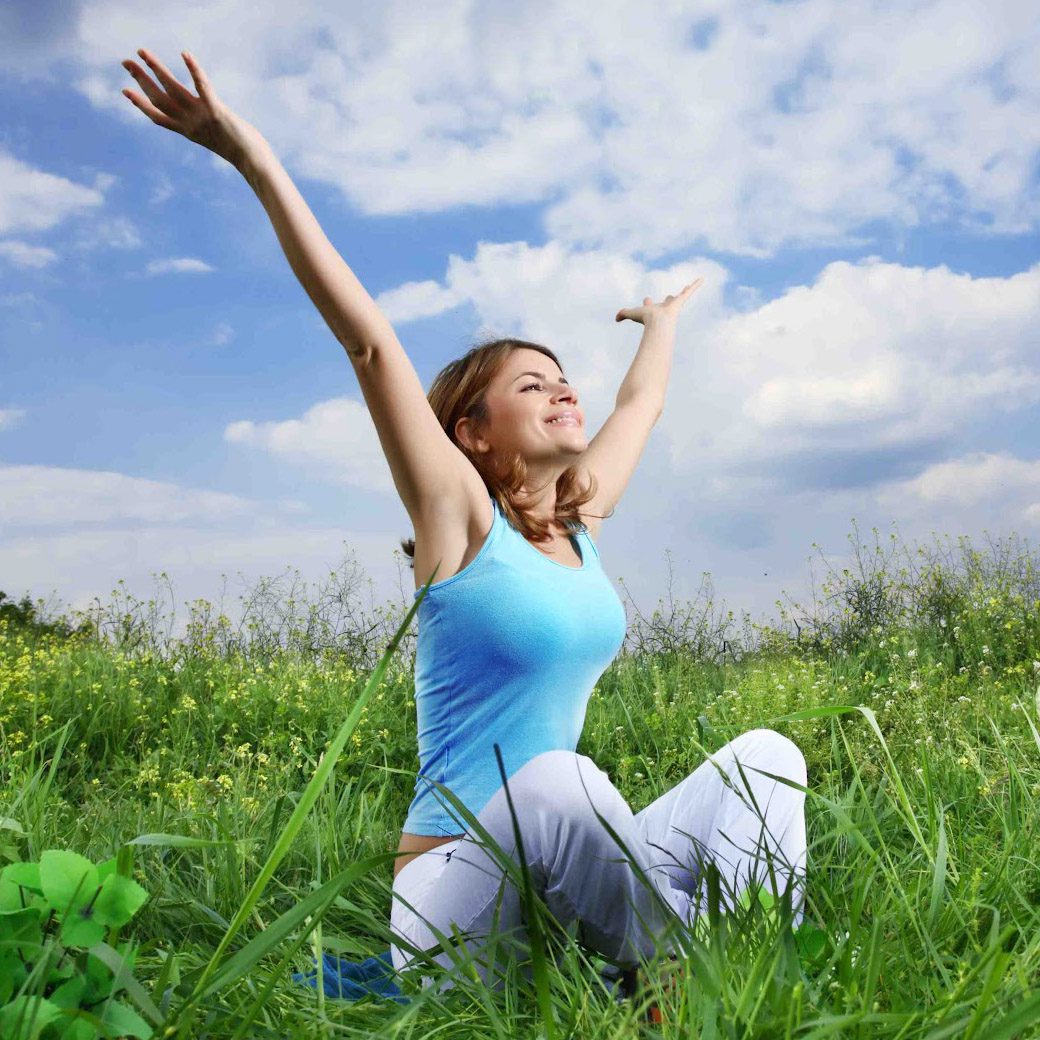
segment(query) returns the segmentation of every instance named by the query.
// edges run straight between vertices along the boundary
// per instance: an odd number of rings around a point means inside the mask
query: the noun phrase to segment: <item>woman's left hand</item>
[[[675,319],[688,299],[703,283],[704,278],[697,278],[686,286],[676,295],[668,295],[662,303],[655,304],[650,297],[644,298],[642,307],[624,308],[618,311],[616,318],[618,322],[629,319],[645,325],[650,321],[662,317]]]

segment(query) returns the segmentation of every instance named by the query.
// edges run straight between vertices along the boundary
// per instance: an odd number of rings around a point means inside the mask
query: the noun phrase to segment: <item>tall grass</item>
[[[783,908],[752,899],[683,936],[677,989],[664,992],[664,955],[641,994],[619,1002],[600,980],[601,959],[547,921],[537,933],[549,956],[536,972],[510,971],[501,989],[488,988],[462,953],[447,992],[403,980],[412,1003],[327,1001],[290,981],[290,971],[309,968],[316,922],[324,949],[358,960],[387,948],[392,858],[417,768],[413,696],[414,626],[409,610],[393,606],[365,615],[354,600],[359,583],[343,571],[314,596],[292,580],[260,583],[234,625],[218,606],[192,603],[184,638],[174,639],[170,612],[117,591],[111,604],[56,621],[0,605],[0,862],[35,858],[46,848],[71,848],[99,861],[137,838],[135,877],[153,895],[127,931],[141,943],[136,972],[174,1031],[184,1036],[597,1036],[992,1038],[1040,1035],[1040,889],[1038,675],[1040,671],[1040,572],[1032,555],[1014,542],[908,549],[875,533],[873,547],[853,541],[852,566],[827,571],[810,604],[780,603],[780,623],[759,626],[716,605],[712,592],[691,604],[661,603],[649,618],[631,608],[625,647],[594,690],[578,750],[597,761],[636,811],[690,773],[708,752],[750,727],[773,726],[799,743],[808,763],[808,927],[793,934]],[[653,999],[665,1010],[663,1025],[646,1023],[644,1006]]]

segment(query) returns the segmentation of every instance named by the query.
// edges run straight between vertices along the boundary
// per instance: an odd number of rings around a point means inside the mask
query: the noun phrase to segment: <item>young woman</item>
[[[438,568],[421,606],[415,675],[420,771],[395,862],[391,919],[397,968],[458,930],[486,980],[509,939],[522,951],[526,937],[520,896],[491,852],[429,780],[451,789],[507,854],[518,859],[513,820],[493,746],[499,746],[530,875],[553,915],[564,926],[576,921],[583,943],[623,965],[650,956],[668,925],[691,924],[706,906],[699,879],[708,860],[721,871],[726,906],[752,881],[790,892],[800,920],[805,870],[804,760],[794,743],[770,730],[752,730],[732,741],[635,816],[602,770],[575,751],[592,687],[621,647],[626,629],[624,608],[602,569],[595,540],[621,497],[664,404],[677,316],[702,279],[660,302],[622,309],[615,317],[645,326],[640,348],[617,394],[615,410],[590,443],[579,398],[550,348],[510,338],[478,346],[439,373],[428,397],[389,322],[329,241],[262,134],[223,105],[195,58],[182,54],[198,94],[185,87],[152,54],[138,51],[157,81],[132,59],[123,64],[145,93],[123,92],[153,122],[207,148],[234,165],[261,199],[292,269],[350,358],[416,536],[404,549],[414,557],[416,596]],[[442,949],[433,959],[449,968],[453,957]]]

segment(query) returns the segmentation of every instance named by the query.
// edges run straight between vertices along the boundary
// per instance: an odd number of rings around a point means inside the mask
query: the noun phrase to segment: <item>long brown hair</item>
[[[485,457],[471,452],[455,436],[455,425],[460,418],[469,417],[479,425],[485,423],[489,417],[486,401],[487,388],[511,352],[517,349],[533,349],[549,357],[563,370],[556,356],[548,347],[514,338],[500,338],[480,343],[443,368],[435,378],[427,396],[430,405],[446,434],[471,462],[496,500],[509,523],[532,542],[552,541],[552,523],[534,516],[517,503],[518,494],[526,479],[528,465],[518,452],[504,459],[505,476],[492,470]],[[578,485],[578,468],[572,464],[557,478],[554,520],[566,524],[572,531],[586,528],[579,514],[579,508],[595,496],[597,484],[594,474],[583,488]],[[401,539],[402,550],[411,560],[410,566],[414,569],[415,540]]]

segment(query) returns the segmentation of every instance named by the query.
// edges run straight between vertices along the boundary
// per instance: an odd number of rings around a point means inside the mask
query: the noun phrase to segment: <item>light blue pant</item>
[[[690,926],[707,908],[706,892],[698,880],[707,859],[719,866],[724,910],[753,881],[779,896],[791,883],[797,924],[803,911],[806,846],[803,792],[772,779],[766,772],[806,786],[805,760],[794,742],[769,729],[755,729],[741,735],[716,752],[684,780],[635,815],[604,772],[587,757],[568,751],[548,751],[529,760],[508,781],[532,882],[555,918],[564,926],[576,921],[581,943],[611,960],[630,965],[652,956],[662,932],[676,917]],[[464,941],[485,983],[509,946],[503,938],[481,959],[488,935],[512,936],[514,952],[526,948],[527,936],[519,891],[480,841],[470,833],[411,859],[393,881],[391,931],[422,951],[439,945],[432,926],[450,938],[453,926],[469,936]],[[519,863],[513,827],[504,788],[500,788],[476,817],[506,853]],[[391,945],[393,964],[400,971],[414,958],[407,950]],[[628,857],[593,813],[593,806],[625,843]],[[440,949],[433,959],[445,969],[452,965],[452,956]],[[644,886],[630,865],[633,858],[651,883]]]

